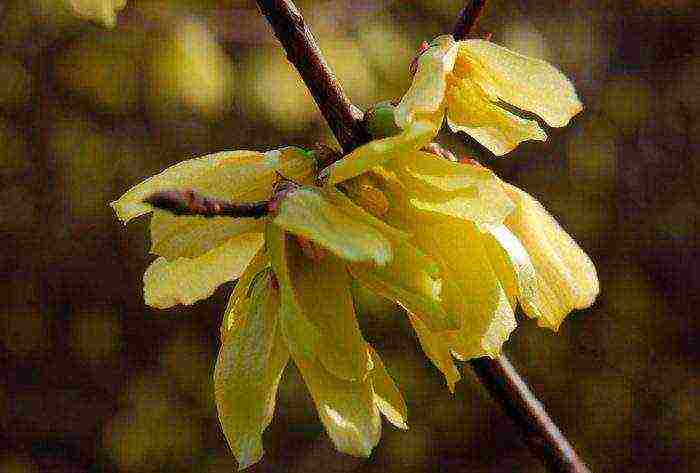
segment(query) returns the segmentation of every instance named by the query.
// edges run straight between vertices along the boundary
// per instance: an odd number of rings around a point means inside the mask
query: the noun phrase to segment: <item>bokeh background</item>
[[[180,160],[224,149],[267,149],[290,143],[310,147],[333,138],[251,0],[130,0],[111,31],[72,14],[69,0],[2,0],[0,8],[0,473],[84,472],[231,472],[237,467],[218,425],[211,381],[217,349],[220,318],[232,284],[220,288],[210,300],[174,310],[155,311],[143,306],[141,277],[150,260],[145,220],[123,228],[107,205],[138,181]],[[511,48],[556,63],[574,82],[587,108],[568,128],[552,131],[548,143],[527,143],[507,158],[493,159],[463,136],[444,139],[457,153],[475,155],[505,178],[535,194],[594,258],[599,271],[603,293],[593,308],[573,314],[556,335],[525,319],[505,349],[595,472],[700,472],[700,393],[697,308],[700,301],[698,190],[700,183],[700,10],[691,0],[561,1],[549,0],[491,1],[478,31]],[[281,384],[276,416],[265,436],[266,458],[250,471],[477,472],[544,471],[519,440],[513,425],[466,368],[454,396],[448,392],[438,371],[427,362],[402,315],[389,304],[364,298],[361,322],[368,339],[377,346],[408,401],[410,430],[403,433],[386,424],[381,442],[368,461],[336,454],[325,435],[298,372],[290,364]],[[298,1],[349,96],[361,107],[403,94],[409,83],[408,66],[421,41],[450,31],[462,2],[446,0]]]

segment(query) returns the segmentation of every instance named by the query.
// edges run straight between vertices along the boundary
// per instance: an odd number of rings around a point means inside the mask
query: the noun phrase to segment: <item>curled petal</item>
[[[460,81],[447,92],[447,119],[449,127],[454,131],[463,131],[471,136],[497,156],[507,154],[524,141],[531,140],[546,141],[547,135],[537,122],[519,117],[491,102],[485,94],[469,78]]]
[[[239,318],[241,318],[247,309],[247,305],[251,297],[251,287],[261,275],[266,275],[265,268],[269,266],[269,259],[265,250],[264,246],[261,246],[251,260],[239,278],[234,289],[229,298],[222,321],[221,330],[222,337],[231,329]]]
[[[537,277],[537,291],[530,297],[524,297],[521,302],[526,313],[532,317],[538,317],[540,324],[556,330],[570,310],[587,308],[593,303],[599,292],[599,284],[595,267],[587,255],[542,206],[537,200],[516,187],[504,184],[506,189],[517,204],[517,210],[506,219],[506,226],[520,241],[531,258]]]
[[[270,270],[258,279],[251,289],[251,299],[246,311],[234,323],[231,329],[223,339],[214,373],[215,396],[220,421],[227,440],[242,469],[260,460],[263,454],[261,436],[273,417],[277,390],[280,378],[289,358],[289,352],[278,327],[279,294],[271,287]]]
[[[152,207],[142,201],[155,192],[170,189],[190,189],[214,197],[246,202],[268,199],[278,173],[296,181],[309,181],[315,170],[315,160],[299,148],[289,147],[263,153],[252,151],[226,151],[181,162],[148,179],[133,187],[118,200],[111,204],[120,219],[125,223],[134,218],[152,211]]]
[[[373,368],[370,374],[374,393],[374,401],[382,414],[395,426],[402,429],[407,429],[407,407],[400,391],[387,371],[380,357],[377,353],[371,346],[367,345],[368,350],[371,356]]]
[[[420,149],[431,141],[438,133],[443,121],[443,115],[441,110],[429,116],[424,116],[406,125],[405,129],[397,135],[391,137],[375,140],[356,149],[342,159],[329,166],[323,173],[328,176],[327,185],[331,186],[364,173],[398,155]]]
[[[460,373],[455,364],[451,353],[450,344],[450,339],[442,332],[435,332],[429,329],[421,320],[421,319],[410,312],[408,312],[409,319],[417,335],[422,348],[426,355],[443,374],[451,393],[454,393],[455,384],[461,377]]]
[[[541,60],[524,56],[499,45],[479,39],[470,39],[459,43],[460,52],[479,65],[486,74],[474,74],[474,80],[480,85],[505,102],[521,109],[535,113],[544,119],[550,126],[559,127],[567,125],[571,118],[581,111],[583,107],[575,91],[573,84],[559,71],[550,64]]]
[[[371,224],[377,219],[359,208],[347,210],[335,205],[325,198],[321,191],[311,188],[301,188],[292,193],[282,201],[278,215],[273,219],[274,224],[296,235],[303,236],[325,248],[347,261],[358,262],[365,261],[380,265],[386,265],[392,258],[392,250],[390,241],[378,230],[379,226]],[[359,214],[363,218],[357,218]]]
[[[395,245],[395,257],[391,263],[383,267],[378,267],[366,264],[355,264],[349,265],[352,275],[365,287],[373,292],[396,302],[410,312],[414,313],[432,330],[438,331],[459,328],[459,321],[456,316],[445,311],[441,304],[443,285],[448,283],[440,272],[440,268],[432,259],[408,242],[402,242]]]
[[[262,235],[257,233],[250,233],[234,238],[196,258],[178,258],[171,261],[161,257],[155,260],[144,273],[144,291],[145,301],[147,305],[158,308],[166,308],[179,304],[184,304],[188,305],[210,296],[219,285],[238,278],[261,246],[263,242]]]
[[[472,223],[454,220],[436,219],[421,232],[416,232],[416,240],[419,247],[429,252],[443,268],[446,280],[451,283],[444,286],[442,304],[444,310],[458,317],[459,329],[446,334],[449,339],[452,352],[461,359],[468,359],[482,356],[499,356],[503,345],[517,325],[512,306],[482,243],[484,236]]]
[[[448,34],[435,39],[428,50],[422,53],[418,61],[418,67],[410,88],[404,96],[396,109],[395,118],[397,125],[401,128],[407,128],[420,114],[432,114],[440,109],[444,99],[447,86],[447,77],[452,72],[460,45]]]

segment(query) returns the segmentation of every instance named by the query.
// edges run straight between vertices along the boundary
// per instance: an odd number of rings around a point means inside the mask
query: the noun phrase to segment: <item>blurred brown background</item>
[[[217,423],[211,382],[221,316],[231,284],[196,306],[158,312],[143,306],[141,276],[150,260],[145,221],[122,228],[107,205],[131,185],[179,160],[224,149],[266,149],[286,144],[309,146],[332,137],[251,0],[131,0],[112,31],[73,16],[64,0],[1,0],[0,5],[0,368],[0,473],[75,472],[231,472],[236,466]],[[475,154],[504,177],[539,197],[596,261],[603,293],[592,309],[571,315],[557,335],[524,320],[505,349],[594,471],[700,472],[700,441],[697,307],[700,300],[698,193],[700,182],[700,11],[691,0],[565,1],[543,0],[491,1],[479,28],[510,48],[551,61],[573,79],[587,109],[568,129],[554,130],[548,143],[527,143],[507,158],[493,159],[461,136],[445,139],[458,152]],[[368,300],[361,321],[368,339],[377,346],[408,400],[410,430],[404,433],[385,424],[382,441],[368,462],[343,456],[331,449],[298,373],[290,364],[283,379],[275,420],[265,436],[266,458],[250,471],[485,472],[544,471],[518,439],[512,424],[466,368],[454,397],[421,352],[404,319],[393,309]],[[350,97],[361,107],[402,94],[409,84],[408,65],[421,41],[450,31],[462,2],[446,0],[298,1]]]

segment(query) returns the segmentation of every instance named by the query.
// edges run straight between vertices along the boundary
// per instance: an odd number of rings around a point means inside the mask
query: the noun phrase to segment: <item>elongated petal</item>
[[[265,274],[264,269],[269,266],[269,259],[265,250],[264,246],[261,246],[251,260],[239,278],[234,289],[231,294],[224,313],[221,326],[221,335],[224,336],[234,325],[237,320],[245,313],[247,305],[251,296],[251,287],[255,282],[257,277]]]
[[[134,218],[154,210],[147,204],[143,203],[143,199],[157,191],[168,189],[192,189],[209,196],[241,201],[256,201],[268,198],[277,172],[296,181],[308,181],[315,171],[315,161],[308,154],[297,148],[289,147],[263,153],[252,151],[227,151],[185,161],[177,164],[133,187],[118,200],[111,204],[120,219],[125,223]]]
[[[391,137],[375,140],[358,148],[326,169],[323,174],[328,176],[327,185],[331,186],[364,173],[394,157],[400,154],[420,149],[431,141],[439,132],[443,119],[443,111],[438,111],[429,116],[422,116],[418,119],[406,125],[405,129],[399,134]]]
[[[315,403],[320,418],[329,436],[338,450],[349,455],[368,457],[378,442],[381,434],[381,421],[379,411],[375,403],[371,379],[367,379],[354,381],[338,378],[324,368],[322,364],[316,360],[295,352],[291,347],[296,346],[296,342],[292,340],[289,346],[292,351],[294,361],[299,369]],[[283,326],[287,323],[283,320]]]
[[[178,304],[192,304],[211,295],[217,287],[225,282],[237,279],[261,246],[263,241],[261,234],[251,233],[234,238],[196,258],[178,258],[171,261],[161,257],[155,260],[144,273],[144,293],[146,304],[158,308],[166,308]]]
[[[398,303],[407,310],[415,314],[432,330],[438,331],[459,328],[459,322],[456,316],[445,311],[441,304],[441,295],[444,279],[440,273],[440,269],[433,260],[408,242],[400,242],[395,245],[395,257],[390,264],[384,267],[378,267],[366,264],[353,264],[349,266],[351,273],[363,286],[384,297]]]
[[[301,188],[290,195],[281,203],[278,215],[273,220],[274,224],[294,234],[302,236],[317,243],[345,260],[354,262],[369,261],[379,265],[386,265],[392,259],[392,249],[389,240],[371,224],[372,216],[356,208],[351,216],[341,208],[333,204],[318,190],[310,188]],[[364,213],[364,219],[356,218],[360,212]]]
[[[230,218],[208,218],[197,216],[175,216],[167,212],[155,210],[152,215],[150,224],[151,238],[151,253],[170,259],[181,257],[192,258],[199,256],[214,248],[229,239],[242,234],[255,232],[262,233],[265,221],[261,219],[245,218],[236,219]]]
[[[550,126],[557,127],[565,126],[573,116],[580,112],[583,108],[572,84],[561,72],[545,61],[524,56],[499,45],[479,39],[471,39],[459,43],[460,53],[466,54],[470,60],[478,62],[488,73],[488,77],[481,77],[476,73],[475,80],[486,88],[490,89],[502,100],[521,109],[535,113],[544,119]]]
[[[447,91],[447,120],[450,127],[454,132],[462,131],[470,135],[486,148],[498,156],[506,154],[514,149],[520,143],[527,140],[546,141],[547,135],[536,121],[521,118],[511,113],[489,101],[487,96],[469,79],[459,81]]]
[[[402,429],[408,429],[406,422],[407,418],[407,407],[400,391],[387,371],[380,357],[377,353],[371,346],[367,345],[371,358],[373,366],[371,373],[371,379],[374,392],[374,401],[382,414],[395,426]]]
[[[327,255],[317,262],[307,258],[293,237],[283,234],[272,225],[268,232],[268,248],[273,268],[280,284],[281,298],[281,318],[288,321],[285,325],[288,339],[298,345],[293,349],[307,357],[317,359],[329,371],[339,378],[352,380],[365,378],[370,368],[370,361],[356,317],[349,287],[349,278],[344,264],[332,255]]]
[[[511,300],[513,293],[519,300],[529,300],[535,309],[540,306],[536,271],[529,255],[520,241],[504,224],[488,228],[488,234],[491,238],[485,235],[484,243],[489,259]],[[506,267],[502,264],[504,260],[508,261]],[[539,317],[539,313],[533,316]]]
[[[234,324],[222,341],[214,373],[215,395],[219,418],[227,440],[242,469],[260,460],[263,454],[261,437],[264,430],[270,423],[273,416],[277,390],[280,378],[289,358],[289,352],[278,328],[279,295],[271,286],[269,269],[267,274],[257,280],[252,289],[251,300],[246,312]]]
[[[409,312],[408,311],[409,319],[417,335],[423,350],[428,357],[433,363],[443,374],[451,392],[454,393],[454,388],[456,383],[461,377],[460,373],[455,364],[451,353],[450,344],[450,339],[442,332],[435,332],[431,330],[422,322],[420,318]]]
[[[515,315],[506,293],[487,255],[486,249],[483,244],[483,234],[471,223],[452,220],[437,220],[415,236],[419,246],[428,250],[444,269],[446,280],[450,282],[444,286],[442,305],[445,311],[457,315],[460,321],[459,330],[450,333],[451,349],[460,359],[467,359],[486,355],[494,358],[500,354],[502,346],[516,326]]]
[[[447,86],[447,76],[452,72],[457,54],[459,50],[459,46],[451,36],[445,35],[435,39],[428,50],[421,55],[418,61],[418,66],[410,88],[404,96],[396,109],[395,118],[397,125],[401,128],[405,128],[415,119],[416,115],[433,113],[440,109],[444,99]]]
[[[339,378],[356,380],[365,378],[369,369],[370,361],[355,313],[349,285],[350,279],[345,266],[340,260],[332,255],[327,255],[316,262],[306,257],[299,246],[290,241],[287,247],[287,262],[289,270],[291,288],[298,308],[317,330],[320,336],[320,343],[315,349],[316,356],[329,371]]]
[[[599,291],[599,284],[595,268],[591,260],[569,235],[562,229],[556,221],[541,205],[538,201],[516,187],[505,184],[506,188],[518,205],[517,209],[506,221],[506,225],[522,243],[531,258],[537,277],[537,291],[533,297],[521,300],[526,313],[532,317],[539,317],[540,324],[556,330],[564,318],[571,310],[589,307],[594,301]]]

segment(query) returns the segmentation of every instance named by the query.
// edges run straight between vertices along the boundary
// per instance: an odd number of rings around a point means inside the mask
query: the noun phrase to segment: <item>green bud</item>
[[[394,113],[396,106],[389,101],[384,101],[376,104],[368,109],[364,118],[364,124],[367,130],[375,139],[384,138],[398,134],[402,130],[395,124]]]

